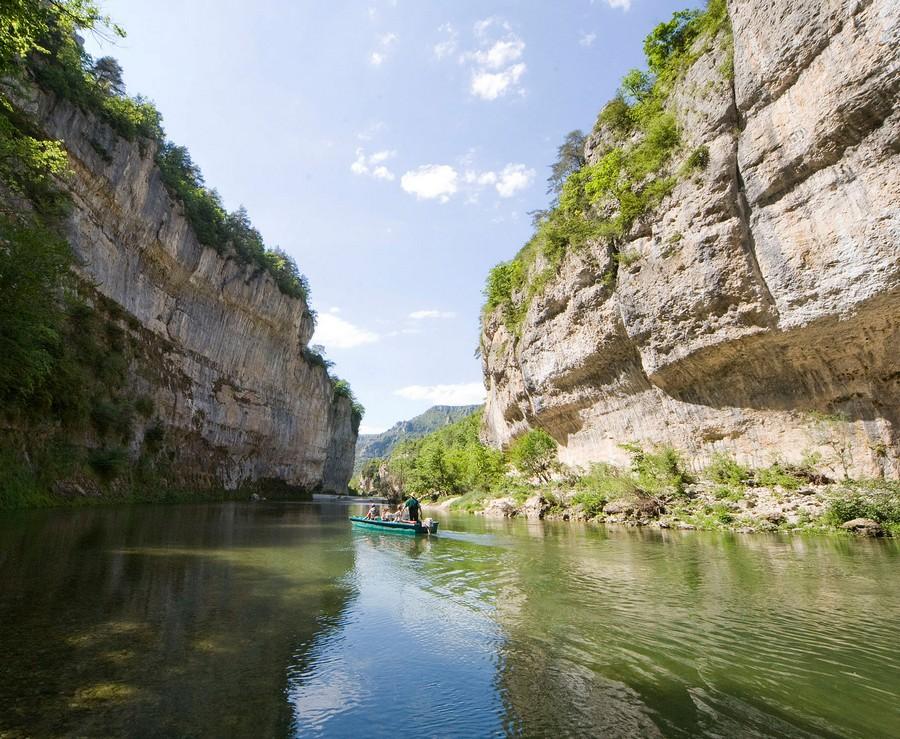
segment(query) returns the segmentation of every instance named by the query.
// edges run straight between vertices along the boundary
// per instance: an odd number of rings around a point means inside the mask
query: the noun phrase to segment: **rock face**
[[[249,481],[271,479],[308,489],[345,490],[351,474],[356,436],[349,399],[335,396],[325,368],[306,359],[303,353],[315,326],[306,302],[282,294],[270,275],[200,244],[178,203],[167,192],[154,161],[155,145],[148,141],[127,142],[99,120],[64,101],[39,93],[29,105],[49,136],[65,141],[73,176],[66,185],[74,203],[67,233],[79,264],[78,271],[95,292],[121,308],[130,333],[144,346],[143,359],[128,369],[132,391],[150,396],[169,438],[177,438],[175,469],[180,484],[234,487]],[[140,445],[140,432],[132,445]]]
[[[627,462],[621,442],[672,443],[699,466],[717,451],[732,453],[745,463],[766,464],[776,455],[791,463],[818,451],[825,465],[863,475],[900,476],[900,90],[900,5],[889,0],[737,0],[728,3],[733,32],[733,80],[727,72],[731,41],[722,31],[681,78],[668,102],[679,123],[683,144],[671,167],[673,174],[697,146],[707,146],[710,164],[700,173],[681,177],[673,192],[626,236],[614,284],[604,278],[615,265],[606,245],[570,252],[546,290],[530,304],[520,336],[511,335],[498,312],[484,316],[482,346],[487,399],[483,437],[500,446],[531,426],[545,427],[560,443],[561,461],[582,466],[594,461]],[[602,129],[587,140],[586,155],[590,163],[604,154]]]

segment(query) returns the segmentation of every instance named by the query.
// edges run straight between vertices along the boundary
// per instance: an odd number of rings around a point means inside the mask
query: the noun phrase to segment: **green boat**
[[[353,524],[364,528],[389,532],[415,535],[428,534],[436,534],[438,529],[438,522],[429,519],[425,522],[402,522],[390,521],[379,519],[370,519],[360,516],[350,516],[349,518]]]

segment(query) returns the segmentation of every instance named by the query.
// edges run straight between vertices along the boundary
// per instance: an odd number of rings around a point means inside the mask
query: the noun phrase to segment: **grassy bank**
[[[513,478],[488,490],[470,491],[454,499],[448,509],[494,516],[540,518],[666,528],[752,532],[842,532],[900,536],[900,482],[883,480],[830,480],[808,468],[780,464],[758,469],[745,468],[729,457],[720,457],[698,475],[685,474],[680,458],[672,449],[663,448],[651,453],[635,450],[631,467],[626,469],[600,464],[584,475],[560,475],[551,482],[536,483]],[[870,523],[849,524],[860,519]]]

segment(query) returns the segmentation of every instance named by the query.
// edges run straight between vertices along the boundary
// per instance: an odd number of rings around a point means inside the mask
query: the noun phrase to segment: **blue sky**
[[[161,110],[168,137],[187,148],[230,210],[243,204],[270,246],[278,245],[293,255],[310,281],[320,324],[312,343],[321,343],[367,409],[362,431],[379,431],[436,403],[475,403],[483,399],[480,362],[475,356],[483,282],[489,267],[512,256],[531,235],[528,211],[547,205],[546,178],[557,147],[570,129],[588,130],[627,69],[642,64],[642,39],[655,24],[691,3],[685,0],[570,0],[562,2],[375,0],[371,2],[239,2],[235,0],[106,0],[103,7],[129,34],[113,45],[88,39],[90,53],[115,55],[123,65],[128,92],[148,95]]]

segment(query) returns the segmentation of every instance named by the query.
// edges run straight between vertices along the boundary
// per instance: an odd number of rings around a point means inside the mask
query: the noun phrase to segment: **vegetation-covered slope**
[[[396,445],[403,441],[422,437],[475,412],[481,406],[444,406],[438,405],[430,408],[421,414],[411,419],[399,422],[386,431],[376,434],[360,434],[357,438],[355,464],[355,472],[358,473],[364,463],[371,459],[388,457]]]
[[[112,498],[181,496],[205,490],[214,494],[265,478],[302,487],[345,486],[361,411],[346,382],[328,375],[328,362],[306,345],[315,319],[307,304],[308,284],[288,255],[265,244],[242,208],[229,215],[184,148],[166,140],[158,111],[146,98],[127,96],[118,63],[110,57],[95,60],[85,53],[76,33],[123,34],[91,2],[20,0],[0,6],[0,290],[5,308],[0,313],[0,507]],[[271,355],[265,372],[249,366],[263,350]],[[306,415],[304,427],[292,421],[299,411]],[[335,457],[347,459],[344,472]]]

